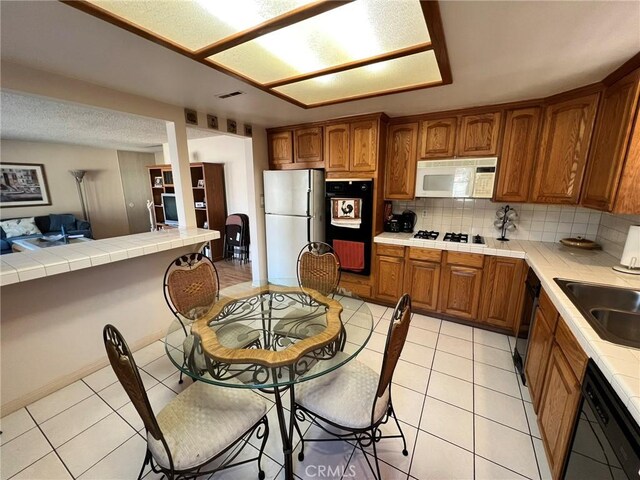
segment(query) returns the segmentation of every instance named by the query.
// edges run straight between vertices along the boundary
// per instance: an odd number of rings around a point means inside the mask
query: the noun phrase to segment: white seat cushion
[[[267,404],[263,397],[246,388],[217,387],[201,381],[193,384],[183,391],[157,414],[157,420],[171,453],[175,470],[185,470],[202,464],[218,454],[239,438],[266,414]],[[161,441],[155,439],[148,433],[147,438],[149,449],[157,463],[163,467],[170,468],[169,460]]]
[[[379,374],[358,360],[352,360],[334,371],[314,379],[296,385],[295,390],[296,403],[313,413],[322,417],[340,426],[359,429],[371,426],[372,408],[378,386]],[[382,397],[377,399],[374,414],[374,421],[379,420],[386,413],[389,397],[389,388]],[[306,375],[312,375],[325,368],[318,362]],[[333,362],[346,358],[346,354],[339,351]]]
[[[229,348],[243,348],[259,339],[260,335],[259,331],[244,325],[234,324],[228,324],[220,328],[216,328],[216,333],[221,344]],[[183,342],[183,353],[186,359],[190,355],[194,345],[194,336],[189,334]],[[207,368],[203,354],[195,353],[194,358],[196,368],[200,370],[206,370]]]

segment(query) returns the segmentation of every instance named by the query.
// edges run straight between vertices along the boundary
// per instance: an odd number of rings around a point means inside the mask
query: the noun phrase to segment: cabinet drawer
[[[586,367],[587,357],[575,337],[566,324],[564,320],[561,316],[557,325],[555,336],[556,341],[566,358],[573,372],[578,380],[581,381]]]
[[[339,286],[351,292],[360,297],[365,298],[371,298],[371,285],[367,284],[356,283],[346,282],[343,280],[341,280]]]
[[[409,257],[410,259],[426,261],[439,262],[441,261],[442,254],[441,250],[413,247],[409,247]]]
[[[383,255],[395,257],[404,257],[404,253],[405,247],[403,246],[392,245],[382,244],[376,244],[376,255]]]
[[[543,288],[540,293],[539,300],[539,308],[542,310],[552,332],[555,330],[558,317],[558,313],[555,307],[550,299]]]
[[[451,251],[447,251],[446,263],[450,264],[466,266],[477,268],[482,268],[484,263],[484,255],[480,254],[459,252]]]

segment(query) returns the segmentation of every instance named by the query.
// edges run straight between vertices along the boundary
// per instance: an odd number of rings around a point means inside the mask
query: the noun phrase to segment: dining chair
[[[404,294],[395,307],[388,331],[381,370],[377,373],[356,358],[330,373],[312,380],[299,383],[295,388],[295,401],[293,407],[294,425],[301,439],[301,449],[298,455],[299,462],[304,460],[304,443],[316,441],[354,441],[361,450],[375,478],[381,480],[376,444],[383,439],[402,438],[404,456],[408,455],[406,441],[393,407],[391,392],[393,375],[406,339],[411,318],[411,300],[409,294]],[[299,421],[309,421],[335,438],[304,438],[298,425]],[[396,435],[383,435],[380,427],[388,422],[391,417],[395,422],[400,433]],[[364,449],[371,446],[375,463],[375,470]],[[316,365],[306,374],[311,376],[322,366]],[[335,361],[340,361],[346,354],[339,352]]]
[[[183,351],[186,365],[188,357],[199,359],[201,355],[192,355],[196,343],[187,328],[192,322],[205,316],[212,310],[219,297],[219,279],[216,267],[208,257],[200,253],[189,253],[178,257],[172,261],[165,272],[163,283],[164,296],[167,304],[172,313],[179,321],[185,336],[183,343]],[[222,323],[212,326],[220,342],[230,348],[238,348],[261,347],[260,332],[245,325],[234,323]],[[199,369],[206,369],[206,365],[200,365]],[[179,383],[183,382],[181,372]]]
[[[270,432],[266,414],[268,407],[264,398],[246,389],[219,387],[203,382],[195,382],[180,393],[156,415],[151,406],[137,367],[128,345],[122,335],[114,326],[109,324],[103,328],[103,339],[110,363],[116,375],[144,423],[147,441],[147,448],[138,479],[142,478],[145,469],[148,464],[153,472],[164,475],[170,479],[190,479],[257,460],[259,480],[264,479],[265,474],[261,467],[261,459]],[[234,462],[254,434],[262,441],[258,456]],[[202,472],[203,467],[219,458],[223,460],[214,463]]]
[[[337,291],[340,279],[340,262],[332,247],[325,242],[310,242],[302,248],[298,255],[297,264],[297,280],[301,289],[310,288],[326,296],[333,296]],[[311,323],[294,318],[288,318],[286,316],[277,322],[273,329],[274,342],[278,343],[285,338],[305,338],[321,332],[327,326],[319,323]]]

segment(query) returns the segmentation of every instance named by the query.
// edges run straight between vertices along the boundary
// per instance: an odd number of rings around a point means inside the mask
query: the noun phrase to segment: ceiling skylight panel
[[[259,0],[89,0],[90,3],[141,28],[191,51],[198,50],[244,30],[254,27],[266,21],[295,9],[306,4],[313,3],[312,0],[280,0],[272,2],[266,2]]]
[[[274,88],[274,90],[306,105],[313,106],[327,102],[342,101],[364,96],[393,92],[399,90],[439,83],[442,80],[436,59],[432,50],[372,65],[361,67]]]
[[[207,59],[258,82],[264,84],[377,56],[418,45],[425,45],[431,41],[419,1],[359,0],[265,35],[212,56]]]

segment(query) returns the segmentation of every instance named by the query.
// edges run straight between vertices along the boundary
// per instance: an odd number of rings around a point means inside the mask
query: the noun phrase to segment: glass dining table
[[[326,296],[315,290],[298,286],[296,279],[284,279],[256,287],[249,282],[222,289],[218,300],[208,312],[188,323],[177,319],[172,322],[165,338],[165,346],[167,354],[176,367],[186,375],[196,380],[227,388],[249,388],[273,395],[283,444],[285,478],[293,479],[293,419],[290,411],[288,421],[282,402],[282,393],[288,392],[292,404],[295,400],[294,385],[327,374],[351,361],[365,347],[373,330],[373,317],[365,302],[352,293],[341,289],[332,296]]]

